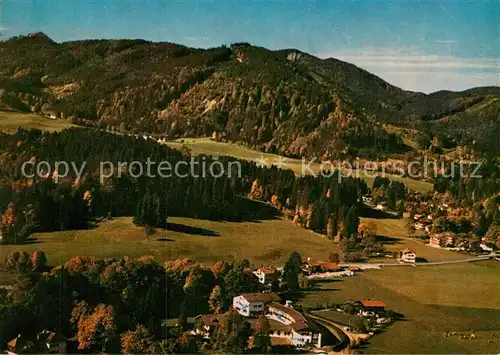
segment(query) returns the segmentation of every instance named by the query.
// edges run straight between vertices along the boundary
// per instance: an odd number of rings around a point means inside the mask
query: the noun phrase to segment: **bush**
[[[365,258],[362,252],[349,252],[344,254],[344,261],[348,262],[352,262],[363,261]]]
[[[44,270],[47,266],[46,262],[47,260],[44,251],[34,251],[31,255],[24,251],[19,250],[17,251],[12,251],[6,258],[5,262],[9,270],[21,272],[32,272],[30,271],[40,272]]]
[[[42,251],[34,251],[31,255],[31,263],[32,271],[40,272],[44,270],[45,269],[47,265],[46,264],[47,261],[45,253]]]
[[[9,269],[12,270],[24,272],[32,270],[32,266],[30,256],[27,252],[23,251],[13,251],[8,255],[6,259],[6,263]]]

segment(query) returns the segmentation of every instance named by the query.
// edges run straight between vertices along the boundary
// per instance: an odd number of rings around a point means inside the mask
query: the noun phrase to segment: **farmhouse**
[[[403,262],[414,263],[415,263],[416,259],[416,254],[410,249],[407,248],[400,251],[399,260]]]
[[[239,313],[244,316],[250,316],[264,314],[265,309],[264,306],[271,302],[280,302],[281,298],[275,293],[271,292],[269,293],[245,293],[240,295],[233,298],[233,308]]]
[[[455,245],[456,239],[456,235],[453,233],[449,232],[445,232],[445,233],[436,234],[431,237],[430,240],[430,246],[438,248],[452,247]]]
[[[328,262],[329,261],[315,260],[311,260],[310,258],[306,258],[308,259],[304,261],[302,268],[304,273],[308,274],[321,273],[332,272],[336,272],[342,270],[338,263]]]
[[[279,279],[280,273],[276,268],[272,267],[262,267],[252,272],[258,278],[260,283],[263,284],[269,284]]]
[[[220,323],[225,315],[223,314],[218,315],[214,314],[202,314],[195,317],[195,321],[196,327],[194,331],[194,335],[199,335],[206,339],[210,339],[213,333],[216,328]]]
[[[359,303],[361,303],[361,307],[360,314],[363,316],[371,316],[384,311],[386,306],[384,302],[379,300],[363,300]]]

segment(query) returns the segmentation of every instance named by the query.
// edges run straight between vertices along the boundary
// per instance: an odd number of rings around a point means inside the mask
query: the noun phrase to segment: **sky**
[[[500,86],[500,0],[485,1],[449,0],[406,1],[402,0],[387,1],[297,0],[293,1],[221,0],[204,1],[112,0],[0,0],[0,30],[3,39],[16,35],[42,31],[58,42],[91,38],[139,38],[155,41],[167,41],[203,48],[243,41],[272,49],[295,48],[322,58],[332,57],[352,63],[379,76],[392,84],[408,90],[431,92],[441,90],[462,90],[478,86]]]

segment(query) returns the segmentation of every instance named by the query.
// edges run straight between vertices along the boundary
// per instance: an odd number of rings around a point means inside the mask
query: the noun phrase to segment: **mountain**
[[[385,124],[408,128],[418,135],[424,146],[436,135],[449,145],[474,145],[488,152],[496,152],[497,147],[478,143],[491,141],[491,134],[499,133],[500,87],[478,88],[460,92],[441,91],[429,95],[402,90],[354,65],[334,59],[321,59],[294,49],[273,51],[245,43],[240,43],[208,49],[196,49],[172,43],[157,43],[140,40],[90,40],[56,43],[43,33],[35,33],[27,36],[17,36],[0,42],[0,108],[54,114],[74,122],[125,132],[146,132],[163,134],[171,138],[194,136],[212,136],[217,139],[241,142],[255,148],[292,156],[313,156],[334,157],[401,153],[409,149],[398,134],[387,130]]]

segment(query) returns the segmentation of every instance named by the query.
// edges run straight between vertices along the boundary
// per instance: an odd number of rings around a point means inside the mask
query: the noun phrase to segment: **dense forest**
[[[168,216],[178,216],[235,221],[262,218],[261,214],[280,213],[272,207],[256,209],[251,200],[258,200],[272,204],[282,210],[291,211],[298,223],[316,231],[327,232],[332,237],[339,233],[348,237],[356,233],[361,196],[369,190],[364,180],[353,178],[339,179],[336,174],[329,177],[317,176],[296,177],[291,170],[284,170],[273,167],[258,167],[255,163],[222,156],[217,159],[223,167],[236,167],[230,163],[239,163],[238,171],[229,171],[213,176],[208,173],[201,179],[203,164],[196,165],[196,170],[191,171],[186,167],[179,176],[174,174],[167,178],[156,175],[139,174],[133,168],[133,162],[144,162],[148,159],[154,162],[168,161],[172,165],[193,160],[209,164],[214,159],[204,156],[191,157],[154,141],[108,133],[92,129],[72,129],[57,133],[46,133],[20,130],[14,135],[2,135],[0,142],[3,169],[0,178],[0,210],[4,232],[4,242],[21,243],[34,231],[48,231],[86,228],[90,222],[104,217],[125,216],[135,216],[134,222],[146,228],[165,228]],[[34,167],[39,161],[52,163],[64,161],[79,167],[85,162],[85,168],[79,178],[74,170],[64,177],[63,171],[43,171],[31,178],[25,176],[23,172],[28,161]],[[100,169],[101,162],[129,162],[112,173]]]
[[[193,136],[213,136],[217,139],[243,143],[255,148],[290,156],[352,157],[359,156],[374,157],[403,152],[408,149],[398,134],[388,132],[382,125],[388,123],[423,132],[428,144],[435,135],[453,145],[465,145],[484,155],[498,153],[497,140],[491,138],[499,134],[500,88],[479,88],[461,92],[439,92],[428,95],[402,90],[351,64],[333,59],[323,60],[296,50],[273,51],[243,43],[208,49],[195,49],[172,43],[157,43],[140,40],[92,40],[57,43],[41,32],[15,37],[0,42],[2,58],[0,65],[0,108],[41,113],[113,131],[138,133],[145,132],[160,134],[169,138]]]
[[[196,353],[202,342],[195,337],[186,338],[187,317],[210,312],[221,314],[228,312],[234,296],[246,292],[258,292],[263,290],[263,286],[251,271],[252,265],[246,260],[231,262],[219,261],[211,266],[205,266],[189,259],[173,260],[161,265],[151,257],[111,259],[98,259],[86,257],[74,257],[62,265],[52,268],[46,267],[44,252],[35,252],[31,255],[15,251],[8,255],[7,263],[11,271],[19,272],[20,278],[11,291],[0,290],[0,347],[4,347],[8,341],[21,334],[31,337],[44,330],[54,331],[57,341],[65,340],[67,345],[65,353],[175,354],[182,353]],[[211,349],[241,353],[246,352],[251,331],[248,327],[245,338],[240,339],[238,334],[221,334],[216,336]],[[285,268],[285,283],[273,285],[274,291],[293,291],[299,288],[300,255],[293,252]],[[45,343],[31,345],[28,353],[43,353],[47,351]],[[179,319],[176,327],[168,327],[167,318]],[[237,343],[226,344],[230,338]],[[227,316],[235,316],[229,312]]]

